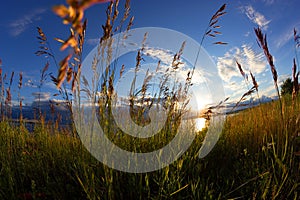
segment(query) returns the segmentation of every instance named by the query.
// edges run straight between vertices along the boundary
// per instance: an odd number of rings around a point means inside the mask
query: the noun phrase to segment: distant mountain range
[[[224,112],[227,114],[231,114],[232,112],[234,113],[243,110],[260,105],[260,104],[267,103],[273,101],[278,100],[278,97],[276,96],[271,97],[265,96],[264,95],[259,98],[261,99],[257,99],[251,98],[247,100],[240,102],[239,106],[238,107],[234,107],[236,106],[236,102],[232,102],[226,103],[226,108]]]
[[[22,114],[24,121],[38,121],[40,117],[39,113],[42,114],[46,122],[50,121],[54,122],[58,120],[60,125],[65,126],[72,125],[72,115],[70,111],[67,106],[66,102],[51,100],[45,100],[41,101],[34,101],[31,105],[22,107]],[[251,99],[241,102],[240,105],[233,110],[231,109],[237,104],[234,102],[230,102],[222,105],[222,113],[228,114],[233,113],[252,107],[259,105],[259,103],[265,103],[276,100],[279,98],[273,97],[262,96],[259,100],[255,99],[255,100]],[[12,106],[12,114],[11,118],[16,121],[20,118],[21,112],[19,106]]]
[[[46,100],[48,101],[34,101],[31,105],[27,106],[22,106],[22,115],[24,120],[38,120],[40,116],[40,112],[46,121],[54,121],[59,120],[62,125],[72,124],[71,123],[71,113],[67,107],[67,104],[64,102],[60,102],[52,101]],[[20,118],[21,111],[19,106],[12,106],[12,114],[11,118],[16,120]]]

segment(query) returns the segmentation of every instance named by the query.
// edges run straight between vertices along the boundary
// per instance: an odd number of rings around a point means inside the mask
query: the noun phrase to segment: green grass
[[[199,159],[197,154],[205,131],[199,134],[189,150],[178,160],[169,166],[158,171],[142,174],[133,174],[117,171],[104,166],[92,157],[84,147],[79,139],[70,133],[54,133],[47,127],[40,126],[35,128],[35,133],[29,133],[22,127],[12,127],[5,122],[0,122],[0,199],[151,199],[298,199],[300,188],[300,157],[294,154],[300,150],[300,107],[299,100],[292,109],[290,97],[285,97],[283,101],[284,113],[284,122],[281,118],[278,102],[273,102],[243,111],[236,115],[228,117],[221,137],[213,151],[203,159]]]

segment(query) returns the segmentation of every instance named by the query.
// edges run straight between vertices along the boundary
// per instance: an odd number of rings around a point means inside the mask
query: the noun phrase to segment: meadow
[[[213,150],[206,157],[199,159],[198,154],[208,128],[198,131],[195,139],[189,149],[177,160],[168,166],[154,172],[140,173],[128,173],[109,168],[93,157],[85,147],[77,134],[75,126],[71,129],[59,131],[57,122],[46,123],[41,114],[31,133],[26,128],[26,123],[20,115],[19,126],[11,125],[9,115],[9,102],[11,98],[10,90],[11,80],[8,88],[2,88],[1,97],[1,108],[7,109],[8,116],[3,116],[1,111],[0,134],[0,199],[7,199],[267,199],[300,199],[300,97],[298,93],[299,87],[294,86],[293,94],[280,95],[277,79],[277,72],[264,35],[258,27],[255,32],[272,72],[275,88],[278,94],[278,100],[263,104],[227,116],[221,136]],[[73,50],[58,65],[58,77],[51,76],[52,80],[57,86],[62,97],[68,102],[69,98],[65,82],[70,82],[75,97],[81,89],[76,82],[80,82],[80,71],[86,23],[83,19],[84,10],[94,2],[86,0],[81,6],[70,6],[67,10],[62,6],[54,7],[54,12],[60,16],[66,24],[70,24],[72,28],[71,36],[66,40],[57,39],[62,43],[61,50],[69,48]],[[102,77],[100,91],[104,96],[104,100],[96,99],[99,106],[99,123],[114,133],[108,132],[110,139],[117,140],[119,146],[133,150],[137,148],[149,148],[154,149],[169,142],[173,137],[177,127],[171,120],[181,120],[182,110],[177,110],[175,101],[170,101],[168,118],[171,128],[163,130],[162,137],[156,138],[145,147],[143,141],[134,142],[128,137],[119,137],[111,127],[111,116],[106,116],[107,110],[111,113],[114,72],[109,64],[106,68],[107,73]],[[107,10],[107,20],[103,28],[103,35],[99,41],[105,43],[104,51],[110,52],[111,48],[109,41],[113,32],[113,25],[118,15],[117,8],[119,1],[112,2]],[[201,46],[205,37],[211,36],[214,30],[219,28],[217,19],[224,16],[225,3],[212,17],[201,41]],[[163,94],[174,99],[179,96],[185,95],[191,85],[192,72],[188,75],[184,88],[178,87]],[[44,47],[36,54],[52,56],[51,52],[47,46],[48,40],[40,27],[38,33],[38,39]],[[247,97],[255,93],[259,94],[258,85],[254,77],[251,73],[253,87],[243,95],[237,106]],[[177,71],[184,45],[174,57],[172,64],[173,69]],[[129,16],[129,1],[126,1],[125,9],[123,17],[120,21],[122,27]],[[146,102],[145,97],[147,80],[140,91],[142,96],[141,100]],[[136,58],[136,69],[138,69],[142,58],[140,50]],[[47,64],[42,71],[41,80],[41,87],[47,70]],[[125,30],[131,28],[133,18],[130,18]],[[22,78],[20,74],[18,89],[22,89]],[[134,102],[137,95],[132,94],[130,102]],[[295,65],[293,79],[298,78]],[[237,66],[243,75],[242,66],[237,62]],[[160,86],[165,92],[166,86],[163,82]],[[223,42],[216,42],[215,45],[227,45]],[[137,112],[134,117],[139,118],[141,113]],[[111,59],[109,54],[104,63]],[[22,104],[20,99],[20,109]],[[133,103],[129,105],[134,107]]]
[[[285,121],[282,122],[279,112],[279,103],[276,101],[243,111],[236,115],[228,117],[220,139],[215,147],[209,155],[202,159],[198,159],[198,150],[201,145],[205,131],[198,133],[196,139],[188,151],[178,160],[169,166],[158,171],[141,174],[134,174],[117,171],[107,167],[92,157],[82,144],[79,138],[70,133],[52,132],[50,127],[45,124],[35,127],[34,133],[29,133],[22,127],[12,127],[6,122],[1,122],[0,126],[1,138],[0,142],[1,152],[0,160],[1,165],[0,192],[1,199],[278,199],[299,199],[300,167],[299,163],[300,139],[300,109],[299,98],[293,109],[291,105],[291,96],[286,96],[283,101]],[[127,141],[123,140],[125,146]]]

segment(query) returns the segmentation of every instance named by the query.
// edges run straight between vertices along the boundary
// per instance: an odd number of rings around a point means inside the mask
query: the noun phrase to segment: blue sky
[[[226,96],[236,99],[246,92],[247,88],[234,62],[235,57],[247,73],[250,69],[254,74],[259,84],[260,95],[273,96],[275,93],[271,73],[261,49],[257,45],[253,28],[260,27],[267,34],[270,51],[274,58],[280,82],[291,75],[292,60],[295,56],[293,38],[293,28],[300,30],[300,14],[297,0],[260,0],[238,1],[208,1],[190,0],[186,1],[176,0],[131,0],[131,13],[135,18],[133,28],[148,27],[161,27],[175,30],[183,33],[199,42],[210,18],[223,3],[227,4],[227,14],[220,19],[221,30],[222,34],[216,38],[206,38],[203,46],[213,59],[223,80]],[[40,26],[46,34],[58,60],[62,59],[67,53],[59,51],[59,45],[53,38],[58,37],[63,39],[67,37],[68,29],[57,16],[51,12],[52,5],[65,4],[65,1],[59,0],[48,1],[32,0],[23,1],[9,0],[0,9],[0,55],[3,71],[9,75],[13,71],[15,72],[13,100],[17,100],[17,87],[18,73],[23,72],[23,87],[20,93],[26,103],[30,103],[35,97],[31,94],[39,91],[37,87],[41,70],[46,63],[45,59],[34,54],[38,47],[36,26]],[[84,57],[95,47],[94,41],[101,36],[101,26],[104,22],[106,3],[93,6],[87,10],[88,25]],[[42,88],[43,99],[56,98],[51,96],[57,92],[49,77]],[[58,70],[51,61],[49,71],[56,75]],[[228,42],[226,46],[212,45],[216,41]],[[125,2],[121,0],[120,9]]]

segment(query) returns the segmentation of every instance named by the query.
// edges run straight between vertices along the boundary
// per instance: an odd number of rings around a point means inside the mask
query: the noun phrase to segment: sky
[[[152,27],[159,27],[174,30],[185,34],[199,43],[211,17],[222,4],[227,3],[226,10],[227,14],[221,17],[218,23],[221,27],[219,31],[223,33],[215,38],[208,37],[204,39],[203,47],[211,57],[217,69],[225,91],[225,96],[233,100],[239,99],[249,88],[241,75],[235,63],[235,59],[239,61],[246,73],[253,72],[259,85],[259,96],[274,96],[275,92],[271,72],[262,51],[257,44],[253,28],[260,27],[267,36],[270,52],[274,56],[275,66],[279,75],[279,84],[291,75],[291,70],[295,53],[293,37],[293,29],[295,28],[300,31],[300,14],[296,0],[259,0],[237,1],[212,1],[190,0],[186,1],[176,0],[131,0],[131,15],[135,17],[133,28]],[[68,27],[62,24],[61,19],[52,12],[52,6],[67,3],[62,0],[43,1],[37,0],[28,0],[24,1],[10,0],[0,7],[0,55],[2,72],[7,74],[8,78],[13,70],[15,74],[12,88],[13,92],[13,102],[17,102],[19,93],[25,103],[29,104],[38,96],[38,92],[41,92],[43,100],[60,98],[54,95],[57,91],[49,76],[40,89],[39,86],[41,72],[47,61],[44,57],[39,57],[34,54],[38,49],[39,45],[37,39],[37,26],[42,28],[46,35],[58,62],[68,53],[59,51],[60,44],[54,38],[66,39],[68,35]],[[95,47],[95,43],[102,33],[101,25],[105,22],[105,10],[108,3],[95,5],[87,10],[85,15],[88,19],[88,24],[83,56],[87,56],[90,51]],[[52,73],[55,77],[57,74],[57,68],[51,60],[47,73]],[[23,88],[19,91],[17,87],[20,71],[23,75]],[[218,41],[226,42],[228,45],[214,45]],[[120,0],[120,11],[123,6],[126,1]]]

